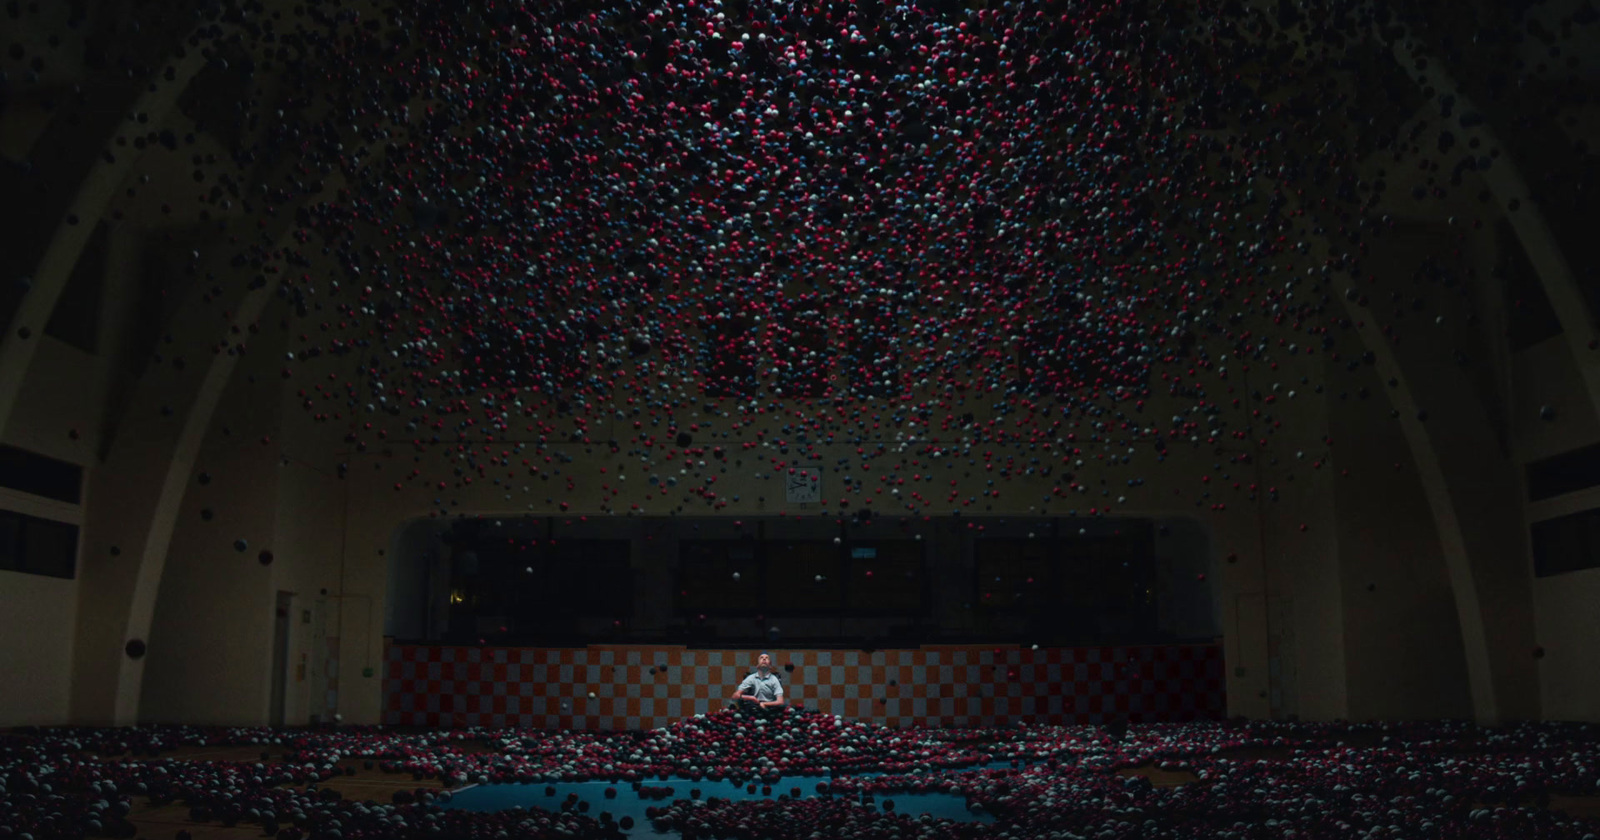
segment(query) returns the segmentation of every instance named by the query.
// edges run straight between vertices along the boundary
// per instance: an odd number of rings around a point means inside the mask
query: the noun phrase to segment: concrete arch
[[[1496,687],[1483,603],[1466,536],[1439,453],[1427,425],[1419,418],[1420,405],[1398,359],[1379,328],[1354,302],[1339,296],[1364,345],[1374,354],[1378,370],[1393,374],[1396,384],[1387,390],[1419,473],[1446,562],[1460,624],[1474,714],[1479,723],[1494,724],[1502,719],[1503,705]]]
[[[1488,187],[1516,235],[1560,321],[1564,335],[1581,374],[1594,415],[1600,419],[1600,359],[1587,349],[1590,341],[1600,338],[1600,326],[1588,308],[1572,269],[1520,171],[1487,121],[1471,127],[1458,125],[1467,141],[1477,139],[1485,149],[1498,149],[1502,153],[1491,167],[1478,173]],[[1432,88],[1435,94],[1428,102],[1441,119],[1448,119],[1440,109],[1442,99],[1452,96],[1460,114],[1478,111],[1472,100],[1462,91],[1437,56],[1421,54],[1407,39],[1398,39],[1389,45],[1397,62],[1422,91]]]
[[[100,219],[141,155],[125,152],[107,160],[104,155],[97,158],[70,205],[69,214],[77,216],[77,224],[61,220],[33,276],[32,287],[19,306],[5,334],[0,337],[0,433],[8,425],[46,325]],[[152,76],[151,87],[134,102],[129,113],[102,145],[103,150],[114,150],[117,136],[132,136],[148,129],[137,120],[137,114],[146,114],[153,124],[161,124],[206,62],[199,49],[190,51]],[[170,81],[164,77],[168,69],[174,74]]]
[[[200,377],[178,384],[178,392],[148,376],[140,384],[133,416],[154,416],[152,404],[175,403],[187,405],[176,433],[145,428],[119,435],[105,466],[95,477],[105,482],[106,495],[124,502],[115,509],[91,507],[86,545],[107,544],[120,535],[137,535],[138,552],[131,561],[111,561],[85,552],[80,589],[80,627],[74,655],[73,718],[81,722],[121,725],[137,723],[144,664],[123,654],[125,640],[147,638],[153,621],[160,584],[187,487],[203,441],[242,356],[244,339],[221,344],[200,330],[187,330],[181,336],[193,358],[210,357]],[[262,283],[246,291],[231,309],[230,327],[220,334],[247,336],[274,299],[275,286]],[[200,320],[201,294],[196,290],[178,313],[177,320]],[[334,178],[312,202],[324,200],[342,187],[342,178]],[[292,241],[291,235],[280,235],[272,252],[281,253]]]
[[[1462,481],[1458,469],[1453,475],[1446,465],[1473,460],[1460,454],[1460,442],[1436,439],[1435,428],[1426,419],[1423,385],[1408,376],[1405,364],[1371,312],[1363,308],[1359,295],[1335,294],[1365,350],[1371,353],[1374,367],[1390,384],[1385,390],[1415,466],[1440,545],[1456,608],[1474,717],[1480,723],[1492,725],[1506,720],[1538,717],[1537,686],[1530,660],[1516,655],[1531,646],[1532,626],[1527,570],[1519,565],[1512,570],[1488,540],[1479,539],[1486,526],[1473,515],[1472,503],[1482,488]],[[1314,252],[1327,258],[1327,240],[1312,238]],[[1455,458],[1440,451],[1454,444]],[[1521,588],[1515,586],[1518,572],[1521,576]]]

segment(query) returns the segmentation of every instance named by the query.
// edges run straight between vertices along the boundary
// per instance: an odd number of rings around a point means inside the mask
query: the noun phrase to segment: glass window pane
[[[920,612],[924,605],[925,574],[924,565],[925,543],[909,540],[884,541],[852,541],[848,569],[847,605],[850,609],[877,612],[903,612],[911,614]]]
[[[831,541],[776,541],[767,545],[768,569],[766,585],[768,609],[772,612],[791,610],[839,610],[842,606],[840,547]]]

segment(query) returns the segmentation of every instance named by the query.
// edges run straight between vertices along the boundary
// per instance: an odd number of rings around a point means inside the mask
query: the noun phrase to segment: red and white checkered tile
[[[1223,654],[1220,645],[1066,648],[1031,650],[974,646],[939,646],[893,651],[771,650],[787,699],[825,712],[892,726],[994,726],[1023,721],[1054,725],[1095,724],[1123,716],[1133,723],[1219,719],[1225,715]],[[476,725],[601,730],[657,728],[689,716],[719,710],[754,666],[754,653],[747,650],[691,650],[681,647],[592,647],[553,649],[385,645],[385,723],[437,727]]]

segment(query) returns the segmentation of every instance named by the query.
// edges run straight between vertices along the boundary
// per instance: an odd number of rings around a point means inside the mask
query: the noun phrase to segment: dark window
[[[1135,528],[1122,534],[1064,540],[1068,609],[1091,608],[1095,616],[1097,634],[1107,638],[1131,639],[1160,627],[1155,592],[1157,584],[1152,542],[1146,529]]]
[[[679,546],[680,560],[676,600],[679,613],[702,614],[721,614],[757,613],[761,610],[763,593],[763,567],[759,561],[756,542],[748,540],[733,541],[683,541]]]
[[[1059,564],[1055,556],[1055,540],[1015,540],[985,539],[976,543],[975,547],[978,596],[974,606],[989,609],[1033,611],[1050,608],[1057,600],[1059,588],[1057,577]]]
[[[102,222],[96,228],[77,263],[46,325],[46,334],[92,355],[98,350],[99,311],[107,268],[109,241],[109,226]]]
[[[1512,351],[1524,350],[1561,333],[1562,328],[1560,321],[1544,291],[1542,282],[1527,257],[1522,245],[1509,222],[1501,220],[1496,228],[1500,257],[1497,267],[1505,279],[1507,329]]]
[[[631,542],[623,540],[562,539],[545,548],[545,557],[547,608],[550,613],[575,619],[594,616],[628,617],[633,605],[630,555]]]
[[[846,605],[850,610],[863,612],[919,614],[924,610],[926,582],[925,543],[909,540],[852,541],[845,578]]]
[[[59,501],[76,504],[81,502],[82,469],[77,465],[29,452],[12,446],[0,445],[0,486]]]
[[[1052,644],[1096,644],[1154,640],[1160,626],[1153,535],[1147,523],[1129,522],[1113,533],[1068,534],[1064,528],[1060,537],[1041,535],[1036,538],[985,538],[974,542],[975,578],[971,606],[987,619],[1021,622],[1028,637]]]
[[[458,546],[452,559],[449,640],[470,643],[480,640],[503,644],[563,644],[586,640],[585,627],[629,618],[633,607],[630,547],[628,540],[550,540],[525,539],[478,539],[468,547]]]
[[[75,525],[30,516],[10,511],[0,511],[0,570],[11,571],[70,579],[75,577],[79,528]]]
[[[681,616],[721,616],[759,614],[830,613],[919,615],[924,609],[927,572],[924,565],[925,545],[911,540],[855,541],[847,548],[830,540],[710,540],[681,542],[675,604]]]
[[[843,607],[841,548],[831,541],[792,541],[776,540],[765,545],[769,564],[766,578],[767,604],[771,612],[810,612],[825,611],[838,612]]]
[[[1534,523],[1530,528],[1536,577],[1544,577],[1591,568],[1600,567],[1600,508]]]
[[[1525,469],[1529,499],[1537,501],[1588,488],[1600,484],[1600,443],[1526,464]]]

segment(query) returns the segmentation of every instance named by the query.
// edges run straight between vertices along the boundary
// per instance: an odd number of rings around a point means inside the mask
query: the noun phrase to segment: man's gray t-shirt
[[[782,685],[776,674],[770,673],[763,677],[758,671],[749,675],[740,685],[736,693],[740,695],[754,694],[758,701],[767,702],[778,700],[782,695]]]

